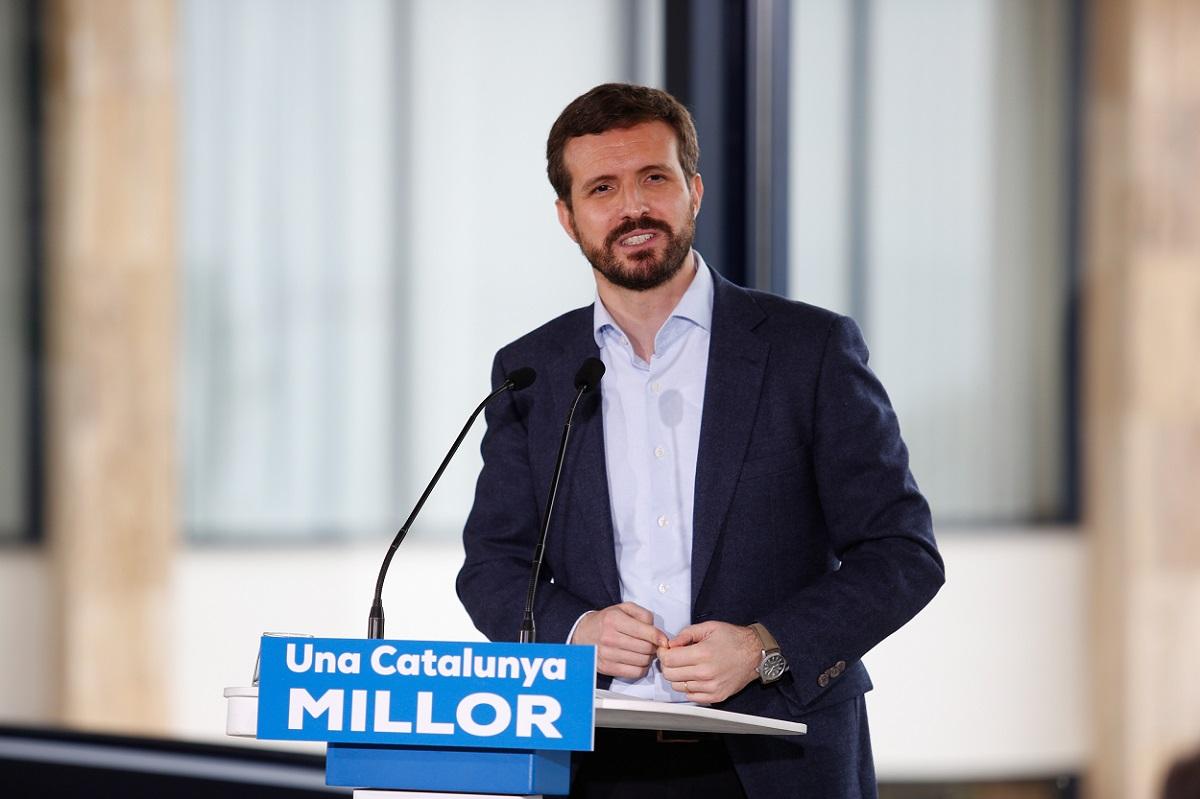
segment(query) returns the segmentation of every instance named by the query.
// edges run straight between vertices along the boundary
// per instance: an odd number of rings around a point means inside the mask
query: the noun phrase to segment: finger
[[[720,684],[714,680],[685,680],[683,681],[672,681],[672,687],[676,690],[686,694],[689,700],[696,701],[719,701],[711,698],[720,696]],[[703,697],[706,699],[697,699]]]
[[[653,625],[654,617],[651,611],[631,602],[626,602],[614,607],[623,611],[625,615],[646,626],[642,630],[645,634],[644,639],[649,641],[656,646],[665,646],[670,637]]]
[[[699,665],[707,660],[705,648],[696,646],[678,648],[660,649],[657,654],[663,667],[680,668]]]
[[[711,671],[705,667],[700,665],[692,665],[685,667],[677,667],[675,668],[663,666],[662,671],[664,678],[672,682],[694,681],[710,680],[712,677]]]
[[[717,687],[716,681],[690,680],[678,680],[671,682],[672,687],[677,691],[690,694],[695,693],[710,692]]]
[[[657,655],[657,649],[652,643],[616,630],[613,630],[603,636],[599,644],[603,647],[624,650],[648,656],[653,656]]]
[[[597,665],[597,670],[602,674],[609,676],[633,680],[639,679],[645,676],[649,669],[605,660],[600,660]]]
[[[605,647],[598,651],[598,659],[625,664],[645,669],[653,662],[653,656],[616,648]]]
[[[667,636],[651,623],[646,623],[627,615],[616,615],[613,620],[613,625],[616,630],[632,637],[646,642],[651,645],[652,649],[662,643]]]
[[[646,624],[653,625],[653,612],[633,602],[622,602],[614,607],[624,612],[624,614]]]
[[[704,640],[707,632],[703,625],[693,625],[683,629],[674,637],[670,640],[668,644],[671,648],[680,647],[684,647]]]
[[[723,701],[729,697],[720,692],[710,693],[690,693],[686,694],[688,700],[700,704],[714,704]]]

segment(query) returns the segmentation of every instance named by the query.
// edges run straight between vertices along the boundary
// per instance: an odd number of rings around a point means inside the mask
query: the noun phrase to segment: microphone
[[[536,643],[536,627],[533,616],[535,597],[544,555],[544,550],[557,492],[563,468],[573,417],[581,397],[597,387],[605,371],[605,366],[600,359],[592,357],[585,360],[575,376],[576,395],[570,407],[564,427],[551,484],[545,513],[542,523],[539,540],[535,551],[531,568],[531,574],[519,637],[519,643]]]
[[[583,393],[590,392],[598,385],[605,372],[605,366],[599,358],[593,357],[586,359],[576,374],[574,384],[577,390]]]
[[[394,555],[433,489],[479,414],[489,403],[501,394],[510,391],[520,391],[533,384],[536,378],[536,371],[529,367],[521,367],[509,373],[502,384],[490,393],[473,411],[403,525],[396,534],[383,561],[379,573],[369,617],[367,639],[380,639],[384,637],[384,613],[382,605],[382,591],[387,572]]]

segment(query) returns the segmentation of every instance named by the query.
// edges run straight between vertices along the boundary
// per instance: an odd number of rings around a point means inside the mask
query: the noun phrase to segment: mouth
[[[632,235],[626,237],[620,240],[620,245],[624,247],[628,247],[632,248],[641,246],[656,238],[657,233],[650,231],[648,232],[638,232]]]

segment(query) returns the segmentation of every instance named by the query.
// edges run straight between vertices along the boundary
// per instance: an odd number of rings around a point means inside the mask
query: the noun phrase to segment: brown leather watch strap
[[[754,622],[750,626],[758,635],[762,644],[762,649],[766,652],[773,650],[779,650],[779,644],[770,632],[760,623]]]

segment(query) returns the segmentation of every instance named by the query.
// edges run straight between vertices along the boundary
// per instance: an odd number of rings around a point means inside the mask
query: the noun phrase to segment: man
[[[809,724],[807,736],[689,736],[598,730],[596,752],[580,757],[572,796],[852,797],[876,795],[863,695],[872,686],[859,658],[924,607],[945,580],[927,506],[908,470],[907,453],[886,394],[866,365],[867,351],[853,321],[830,312],[735,286],[710,270],[691,246],[704,191],[694,125],[686,109],[663,91],[607,83],[574,100],[551,129],[546,153],[560,223],[593,267],[598,292],[595,305],[567,313],[502,349],[494,359],[494,382],[516,367],[532,365],[540,376],[531,389],[490,407],[476,498],[464,532],[466,559],[458,580],[459,595],[478,628],[492,639],[511,640],[517,635],[529,569],[576,370],[589,355],[602,358],[607,370],[600,389],[581,402],[556,504],[536,610],[539,640],[597,645],[600,687],[664,701],[688,701]]]

